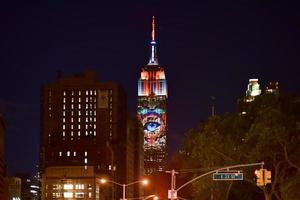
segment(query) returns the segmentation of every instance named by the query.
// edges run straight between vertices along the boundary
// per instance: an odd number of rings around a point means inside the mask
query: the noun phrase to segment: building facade
[[[9,199],[12,200],[21,200],[22,198],[22,182],[21,178],[17,177],[8,177],[9,183]]]
[[[163,171],[165,165],[167,152],[167,101],[168,97],[167,84],[164,69],[158,62],[157,51],[157,43],[155,39],[155,20],[153,16],[152,25],[152,39],[150,43],[150,50],[151,48],[150,58],[148,64],[142,67],[140,77],[138,81],[137,113],[138,119],[141,123],[143,127],[144,143],[144,166],[146,174]]]
[[[41,143],[40,162],[42,199],[63,198],[75,198],[76,195],[84,199],[99,199],[100,195],[99,187],[95,184],[100,176],[106,176],[115,181],[121,183],[126,183],[127,179],[126,174],[128,170],[127,165],[127,105],[125,92],[121,86],[112,82],[99,82],[95,71],[87,71],[87,73],[66,77],[59,73],[56,82],[43,86],[41,98],[42,113],[41,126]],[[119,187],[113,187],[108,192],[103,199],[114,199],[118,197],[121,192]],[[81,193],[73,191],[77,187],[83,188]],[[65,171],[63,175],[61,171]],[[53,191],[59,190],[60,192]]]

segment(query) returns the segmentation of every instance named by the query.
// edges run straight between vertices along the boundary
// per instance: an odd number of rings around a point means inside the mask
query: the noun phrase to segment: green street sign
[[[213,180],[215,181],[230,180],[243,180],[243,173],[237,172],[227,172],[229,173],[225,172],[217,172],[219,173],[214,173],[213,176]]]

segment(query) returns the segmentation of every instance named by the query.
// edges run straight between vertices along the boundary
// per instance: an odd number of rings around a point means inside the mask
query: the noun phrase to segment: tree
[[[267,94],[259,96],[252,102],[247,105],[247,114],[233,113],[213,117],[196,129],[192,129],[187,132],[181,149],[179,153],[181,158],[176,161],[180,168],[202,168],[212,169],[221,166],[243,163],[256,162],[264,161],[267,168],[272,171],[272,184],[259,188],[255,185],[254,174],[254,168],[244,169],[246,180],[245,182],[221,182],[215,183],[209,178],[197,182],[192,186],[195,194],[194,198],[201,199],[209,199],[209,195],[216,195],[217,199],[224,199],[224,197],[232,199],[236,198],[251,199],[255,193],[258,195],[262,194],[266,200],[276,199],[281,200],[293,199],[292,194],[298,192],[300,167],[300,98],[295,95],[282,95]],[[239,190],[234,190],[234,188],[239,188]],[[290,193],[288,196],[286,190]]]

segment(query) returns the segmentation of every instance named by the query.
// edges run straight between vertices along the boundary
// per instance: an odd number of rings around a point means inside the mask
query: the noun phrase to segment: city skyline
[[[119,8],[112,5],[96,3],[88,5],[60,3],[38,4],[6,4],[1,9],[1,20],[4,30],[0,34],[2,43],[1,54],[0,111],[4,116],[6,124],[6,157],[9,173],[33,171],[38,161],[40,122],[40,89],[43,84],[53,80],[58,69],[69,75],[83,72],[89,68],[94,68],[102,81],[116,81],[123,85],[127,94],[130,111],[133,116],[136,110],[136,83],[139,77],[140,68],[148,58],[148,47],[151,18],[154,14],[159,21],[158,31],[160,63],[166,67],[169,89],[169,139],[171,152],[175,151],[179,146],[186,130],[196,126],[201,119],[206,120],[210,115],[210,97],[215,96],[216,114],[235,111],[237,98],[243,97],[247,88],[248,80],[252,78],[258,78],[263,92],[269,81],[278,81],[280,90],[299,93],[300,86],[297,74],[300,62],[296,55],[299,50],[299,18],[297,12],[299,4],[271,2],[261,3],[257,2],[234,4],[227,3],[182,5],[175,1],[171,4],[161,2],[129,4]],[[24,153],[31,156],[25,158]]]

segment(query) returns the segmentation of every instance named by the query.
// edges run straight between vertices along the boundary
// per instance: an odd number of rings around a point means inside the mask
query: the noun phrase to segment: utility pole
[[[214,117],[215,115],[215,96],[211,96],[211,116]]]
[[[171,190],[169,191],[170,193],[170,195],[168,195],[171,200],[177,199],[176,183],[176,174],[178,174],[178,171],[177,173],[174,169],[170,171],[166,171],[166,173],[170,173],[171,175]]]

